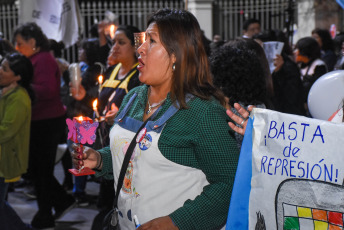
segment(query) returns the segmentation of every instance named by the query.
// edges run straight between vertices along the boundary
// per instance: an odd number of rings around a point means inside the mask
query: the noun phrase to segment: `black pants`
[[[31,122],[30,152],[29,159],[29,166],[33,179],[37,194],[38,212],[39,215],[48,216],[52,216],[52,207],[60,207],[65,205],[67,194],[61,185],[54,176],[54,170],[57,146],[66,127],[65,116],[56,118]]]

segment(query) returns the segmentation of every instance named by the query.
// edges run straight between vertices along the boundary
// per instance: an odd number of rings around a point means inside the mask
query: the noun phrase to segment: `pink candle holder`
[[[96,138],[96,137],[95,133],[99,124],[98,122],[94,122],[91,118],[85,117],[79,116],[81,117],[74,117],[72,121],[69,117],[66,121],[69,130],[68,135],[68,139],[72,140],[75,143],[79,144],[78,150],[78,154],[82,155],[83,153],[83,144],[93,144]],[[90,175],[95,174],[95,172],[89,168],[83,166],[79,169],[69,169],[69,172],[76,176]]]

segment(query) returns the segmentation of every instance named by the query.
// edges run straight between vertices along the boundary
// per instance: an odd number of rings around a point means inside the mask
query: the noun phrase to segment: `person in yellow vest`
[[[96,148],[101,148],[109,145],[109,131],[114,122],[114,119],[125,95],[132,89],[140,84],[138,77],[139,73],[136,68],[138,64],[135,47],[134,38],[134,33],[141,32],[136,27],[123,25],[124,26],[119,26],[115,33],[114,42],[108,57],[108,67],[105,73],[105,81],[101,86],[101,90],[98,98],[99,104],[98,108],[100,115],[105,117],[105,121],[100,123],[99,129],[101,134],[97,136],[96,143]],[[92,230],[100,229],[102,221],[107,212],[112,208],[112,202],[108,202],[114,198],[114,181],[101,180],[98,204],[100,211],[93,221]]]
[[[30,86],[33,76],[33,68],[29,59],[18,53],[14,53],[6,55],[0,66],[0,228],[5,230],[14,229],[22,230],[32,228],[28,225],[24,224],[20,218],[6,201],[5,198],[7,194],[9,183],[18,181],[23,173],[27,171],[28,164],[30,132],[31,112],[31,101],[35,96]]]
[[[137,61],[134,38],[134,33],[141,32],[135,26],[124,25],[118,27],[115,34],[114,42],[108,57],[108,63],[109,67],[105,73],[105,81],[101,86],[101,90],[99,96],[99,104],[98,108],[101,116],[105,116],[105,122],[101,123],[100,129],[103,143],[101,147],[106,147],[109,143],[109,138],[108,136],[109,130],[113,124],[115,116],[120,106],[125,95],[133,88],[141,84],[138,78],[139,73],[137,69],[138,61]]]

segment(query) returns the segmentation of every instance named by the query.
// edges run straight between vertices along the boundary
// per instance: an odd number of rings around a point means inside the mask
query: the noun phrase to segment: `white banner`
[[[231,229],[286,229],[312,230],[321,229],[343,229],[344,211],[344,188],[343,184],[344,174],[344,124],[337,124],[326,121],[319,120],[261,109],[254,109],[248,128],[241,153],[231,203],[227,226]]]
[[[28,22],[36,22],[42,29],[45,34],[48,38],[53,39],[57,41],[63,41],[66,47],[68,47],[76,43],[82,31],[82,24],[80,12],[77,1],[75,0],[48,0],[50,1],[42,0],[19,0],[19,22],[20,24]]]

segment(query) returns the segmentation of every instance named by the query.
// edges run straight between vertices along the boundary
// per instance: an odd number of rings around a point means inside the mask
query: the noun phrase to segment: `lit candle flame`
[[[112,39],[113,39],[115,35],[116,30],[116,26],[113,24],[111,25],[110,26],[110,30],[109,28],[110,32],[109,30],[110,36]]]
[[[93,102],[93,109],[94,111],[97,110],[97,105],[98,101],[96,98]]]
[[[93,102],[93,109],[97,118],[101,117],[100,116],[97,108],[98,101],[96,98]]]
[[[103,76],[101,75],[99,75],[98,80],[99,85],[102,85],[103,81]]]
[[[81,116],[79,116],[78,119],[79,121],[83,121],[83,117]]]

